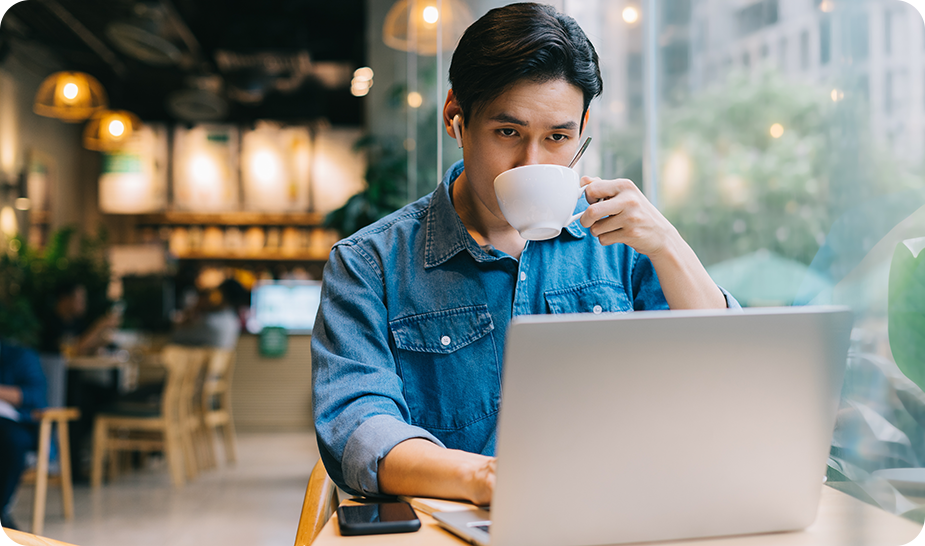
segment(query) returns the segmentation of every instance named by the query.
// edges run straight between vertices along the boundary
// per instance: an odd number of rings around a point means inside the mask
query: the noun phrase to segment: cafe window
[[[831,20],[827,17],[820,19],[819,26],[820,50],[820,64],[825,65],[829,63],[831,56],[831,31],[832,25]]]
[[[787,59],[787,41],[786,37],[781,37],[778,43],[778,64],[780,72],[786,72],[788,66]]]
[[[800,48],[801,70],[805,71],[809,69],[810,65],[809,38],[809,32],[805,30],[800,33]]]
[[[893,33],[892,24],[892,12],[888,9],[884,11],[883,17],[883,23],[884,41],[883,46],[885,55],[890,55],[892,51],[892,37]]]
[[[848,48],[854,60],[862,60],[867,59],[869,50],[869,19],[867,14],[863,12],[853,12],[848,14],[847,35]]]

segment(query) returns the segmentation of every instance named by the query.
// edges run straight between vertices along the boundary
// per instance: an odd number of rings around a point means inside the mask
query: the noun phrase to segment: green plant
[[[19,262],[17,254],[4,253],[0,255],[0,339],[15,341],[27,346],[35,346],[38,341],[40,323],[31,303],[23,292],[23,285],[27,276],[26,271]],[[21,248],[23,241],[19,238],[15,238],[10,241],[11,248]]]
[[[395,141],[368,135],[358,140],[354,145],[354,151],[366,151],[368,164],[365,174],[367,187],[362,191],[350,197],[344,205],[328,213],[323,223],[324,227],[336,230],[341,237],[346,237],[403,206],[404,189],[407,179],[407,166],[405,152]]]
[[[19,238],[14,239],[10,248],[15,250],[0,257],[0,337],[11,338],[34,347],[41,337],[41,324],[47,324],[54,312],[55,296],[61,287],[68,284],[81,284],[87,289],[87,320],[92,321],[106,313],[111,303],[106,295],[110,278],[110,268],[106,250],[107,233],[102,230],[94,237],[83,236],[74,244],[75,228],[65,227],[54,232],[45,248],[40,250],[31,248]]]
[[[925,238],[900,242],[895,249],[890,268],[889,279],[888,312],[888,332],[891,352],[897,365],[904,374],[925,391],[925,253],[922,248],[925,244]]]

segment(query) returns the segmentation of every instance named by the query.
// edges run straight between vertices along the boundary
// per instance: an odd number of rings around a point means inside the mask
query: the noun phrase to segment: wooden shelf
[[[311,212],[297,213],[272,213],[250,211],[215,213],[182,212],[177,211],[162,213],[137,215],[139,225],[220,225],[231,226],[254,225],[303,226],[320,226],[324,219],[324,214]]]
[[[174,256],[178,259],[183,260],[210,260],[233,261],[326,261],[329,255],[328,251],[324,252],[311,251],[295,253],[286,253],[278,251],[271,251],[265,250],[258,254],[237,253],[223,252],[218,253],[200,252],[188,252]]]

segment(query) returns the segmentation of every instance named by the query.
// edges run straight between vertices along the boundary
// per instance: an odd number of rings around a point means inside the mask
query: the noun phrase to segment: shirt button
[[[519,277],[520,281],[525,281],[527,276],[525,272],[520,272],[520,273]]]
[[[448,336],[442,336],[441,341],[442,345],[447,346],[451,343],[451,338]]]
[[[593,308],[593,313],[596,314],[601,314],[602,312],[602,307],[599,305],[595,305]]]

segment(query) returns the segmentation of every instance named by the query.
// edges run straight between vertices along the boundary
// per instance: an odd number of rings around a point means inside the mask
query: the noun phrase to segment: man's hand
[[[497,459],[492,457],[480,462],[472,471],[469,485],[470,493],[466,499],[477,505],[484,506],[490,504],[493,494],[495,484],[496,464]]]
[[[632,181],[626,179],[604,180],[598,178],[582,177],[586,198],[590,204],[579,220],[604,245],[623,243],[649,258],[657,274],[664,296],[671,309],[726,308],[725,297],[710,277],[694,252],[674,227],[642,193]]]
[[[0,385],[0,400],[7,402],[16,408],[22,405],[22,389],[19,387],[11,385]]]
[[[586,187],[586,198],[590,205],[581,217],[581,223],[604,245],[622,243],[651,258],[659,254],[679,236],[676,229],[668,221],[648,200],[632,181],[627,179],[605,180],[598,178],[582,177],[582,185]]]

